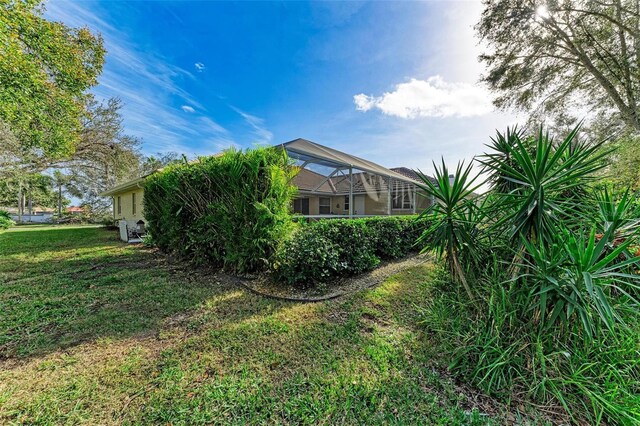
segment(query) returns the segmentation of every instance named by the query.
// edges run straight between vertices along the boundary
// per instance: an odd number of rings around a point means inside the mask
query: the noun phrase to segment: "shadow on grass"
[[[4,296],[19,294],[28,288],[43,287],[15,304],[36,303],[41,305],[21,307],[11,315],[14,321],[25,316],[18,313],[34,312],[35,323],[52,328],[31,330],[28,317],[12,338],[11,357],[42,353],[90,339],[158,332],[162,351],[144,351],[150,341],[141,342],[140,349],[131,349],[121,361],[102,359],[103,349],[94,354],[74,351],[72,358],[87,357],[96,368],[88,370],[82,361],[64,368],[41,371],[42,378],[28,396],[7,396],[4,418],[16,422],[27,419],[32,423],[55,423],[216,424],[485,424],[487,419],[469,411],[457,389],[429,367],[430,348],[421,331],[416,307],[426,303],[429,296],[430,267],[426,265],[408,270],[376,288],[322,303],[306,304],[265,299],[224,282],[218,274],[167,264],[162,258],[143,250],[118,255],[110,252],[91,265],[71,259],[60,262],[61,272],[50,282],[41,280],[26,286],[21,280]],[[33,370],[15,373],[26,378]]]
[[[213,272],[190,270],[186,264],[169,264],[165,257],[139,246],[134,248],[118,242],[112,233],[101,229],[69,229],[36,231],[13,234],[25,239],[11,238],[10,251],[15,254],[29,251],[28,261],[19,262],[7,255],[0,260],[0,274],[9,277],[0,287],[0,359],[31,357],[74,346],[84,342],[107,337],[123,337],[154,334],[168,318],[181,313],[190,312],[206,304],[212,299],[220,299],[238,290],[232,286],[222,283]],[[56,248],[78,250],[77,256],[56,258]]]
[[[139,406],[121,414],[136,423],[215,424],[229,421],[238,424],[485,424],[488,420],[471,411],[454,385],[429,368],[428,343],[421,337],[413,304],[421,301],[422,292],[411,287],[415,280],[407,284],[396,286],[387,283],[380,288],[320,304],[290,304],[276,302],[271,311],[249,308],[260,302],[255,295],[245,294],[233,303],[240,309],[251,311],[254,315],[243,314],[244,320],[228,312],[224,306],[206,312],[200,327],[188,341],[176,345],[155,362],[148,365],[144,375],[155,378]],[[426,269],[415,269],[412,274],[424,274]]]

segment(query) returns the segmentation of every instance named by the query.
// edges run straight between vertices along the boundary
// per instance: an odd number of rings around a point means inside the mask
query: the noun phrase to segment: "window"
[[[299,198],[294,200],[293,205],[293,209],[294,213],[305,215],[309,215],[309,199],[307,198]]]
[[[132,193],[132,214],[135,215],[136,213],[136,192]]]
[[[117,198],[117,214],[120,215],[121,213],[121,198],[119,195]]]
[[[392,193],[392,209],[412,209],[412,203],[410,191],[407,187],[396,191]]]
[[[345,196],[344,197],[344,210],[347,211],[349,210],[350,206],[349,200],[349,196],[347,195]]]
[[[327,197],[319,197],[319,214],[330,214],[331,212],[331,199]]]

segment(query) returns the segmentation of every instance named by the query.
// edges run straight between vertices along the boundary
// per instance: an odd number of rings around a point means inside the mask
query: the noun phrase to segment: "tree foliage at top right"
[[[494,102],[499,108],[523,110],[537,116],[557,118],[565,116],[568,111],[591,111],[594,116],[605,116],[635,131],[640,131],[638,104],[640,96],[640,0],[548,0],[485,0],[483,14],[475,29],[487,49],[480,57],[487,68],[483,80],[495,95]]]

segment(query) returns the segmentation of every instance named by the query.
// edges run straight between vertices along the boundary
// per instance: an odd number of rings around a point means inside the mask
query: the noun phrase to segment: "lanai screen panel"
[[[282,144],[282,146],[287,152],[290,157],[305,162],[319,164],[331,167],[337,167],[341,166],[348,167],[358,170],[411,183],[415,183],[414,181],[400,174],[370,161],[303,139],[298,139]]]
[[[327,203],[327,197],[331,197],[331,217],[340,216],[348,216],[385,215],[392,214],[392,210],[415,210],[416,198],[416,182],[408,177],[364,159],[354,156],[302,139],[297,139],[281,145],[300,168],[298,175],[294,179],[294,183],[299,189],[299,197],[322,197],[320,202]],[[323,204],[323,211],[327,210],[326,204]]]

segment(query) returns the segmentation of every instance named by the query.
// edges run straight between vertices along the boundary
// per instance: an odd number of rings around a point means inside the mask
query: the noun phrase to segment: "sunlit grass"
[[[452,384],[432,369],[428,341],[421,334],[415,307],[428,299],[432,267],[428,264],[404,272],[374,289],[328,302],[313,304],[292,303],[261,298],[220,280],[208,272],[179,269],[151,251],[119,242],[116,235],[102,229],[69,228],[15,231],[0,235],[0,249],[11,253],[0,258],[0,276],[10,276],[0,287],[0,377],[0,423],[37,424],[402,424],[485,424],[491,420],[473,410]],[[19,261],[29,256],[29,263]]]

